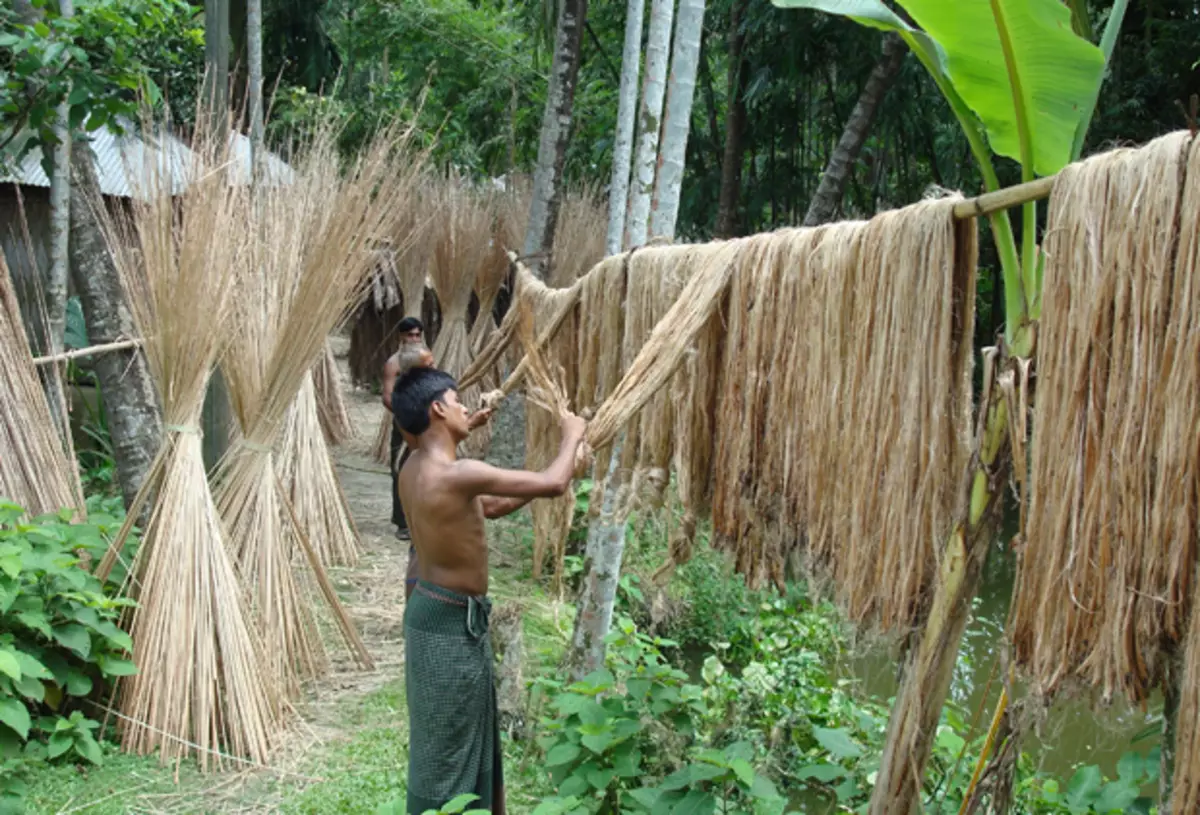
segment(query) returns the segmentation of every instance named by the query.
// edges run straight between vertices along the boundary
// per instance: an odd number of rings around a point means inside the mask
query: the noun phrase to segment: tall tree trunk
[[[205,101],[213,117],[220,117],[218,121],[222,120],[227,116],[229,87],[229,31],[230,27],[229,0],[205,0],[205,62],[206,70]]]
[[[576,681],[603,667],[606,653],[606,638],[611,625],[625,543],[625,522],[619,511],[623,503],[619,465],[622,443],[614,445],[605,481],[600,516],[590,525],[585,555],[583,589],[578,604],[572,641],[565,660],[572,681]]]
[[[230,0],[205,0],[206,49],[205,55],[206,71],[206,101],[216,139],[228,138],[229,108]],[[220,367],[214,370],[206,391],[201,421],[203,434],[203,454],[206,467],[212,469],[228,449],[233,418],[228,392]]]
[[[654,189],[650,233],[654,237],[674,238],[677,221],[691,120],[706,0],[680,0],[666,105],[658,173]]]
[[[609,195],[609,218],[606,242],[606,253],[613,256],[623,249],[624,226],[627,208],[635,121],[637,106],[645,0],[627,0],[625,33],[619,91],[619,99]]]
[[[70,174],[71,134],[69,128],[70,103],[65,98],[56,108],[53,132],[57,141],[52,154],[52,172],[50,180],[49,272],[44,291],[44,335],[39,340],[44,353],[52,355],[61,353],[64,343],[69,266],[68,249],[70,208]],[[56,362],[51,369],[43,371],[43,380],[50,410],[60,433],[70,433],[65,414],[66,402],[62,387],[61,367]],[[74,16],[72,0],[59,0],[59,10],[62,17]]]
[[[556,28],[553,60],[541,130],[537,163],[534,176],[530,214],[524,244],[524,252],[533,271],[542,276],[547,273],[562,197],[564,167],[571,129],[574,99],[580,61],[582,41],[587,11],[587,0],[562,0]]]
[[[730,27],[728,34],[728,56],[729,66],[727,87],[728,103],[725,125],[724,153],[722,163],[718,210],[715,230],[717,237],[727,238],[735,236],[737,230],[738,203],[740,196],[742,166],[744,159],[744,132],[746,117],[744,96],[748,78],[749,69],[743,58],[745,35],[742,25],[742,17],[748,0],[736,0],[731,8]]]
[[[247,0],[248,93],[249,97],[251,164],[251,182],[256,184],[261,174],[261,167],[263,163],[264,116],[263,105],[262,19],[262,0]]]
[[[883,36],[882,55],[872,71],[848,119],[838,143],[830,157],[817,190],[813,196],[803,223],[807,226],[814,226],[831,220],[841,203],[852,169],[866,140],[884,97],[899,74],[907,48],[898,35],[888,33]]]
[[[70,264],[78,291],[91,342],[98,344],[134,337],[134,327],[128,310],[118,272],[114,266],[92,206],[93,201],[100,202],[99,186],[92,151],[86,141],[74,145],[71,164]],[[114,452],[118,480],[126,508],[130,506],[145,478],[159,445],[160,421],[157,399],[145,357],[140,349],[102,354],[95,358],[94,367],[104,400]]]
[[[637,140],[626,223],[624,245],[629,248],[635,248],[645,243],[649,226],[650,209],[655,180],[660,129],[666,86],[670,40],[674,11],[673,0],[652,0],[650,22],[646,48],[646,72],[643,81]]]

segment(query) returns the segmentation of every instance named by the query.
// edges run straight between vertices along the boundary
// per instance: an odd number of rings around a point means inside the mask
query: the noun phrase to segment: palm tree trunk
[[[815,226],[831,220],[841,204],[852,169],[867,138],[886,93],[899,74],[907,48],[899,36],[889,33],[884,35],[881,57],[871,73],[847,121],[841,137],[830,158],[803,222],[805,226]]]
[[[652,0],[650,24],[646,49],[646,71],[642,88],[642,99],[638,125],[638,131],[624,241],[626,247],[635,248],[645,243],[649,226],[650,207],[656,173],[659,136],[666,86],[669,47],[674,10],[672,0]]]
[[[537,164],[534,176],[530,214],[524,244],[524,253],[532,270],[543,277],[548,269],[562,196],[563,174],[572,121],[574,99],[581,53],[582,40],[587,11],[587,0],[562,0],[556,28],[554,54],[541,131]]]
[[[737,230],[738,203],[740,198],[741,174],[744,155],[744,132],[746,117],[744,97],[749,70],[743,59],[745,33],[742,27],[742,17],[748,0],[736,0],[731,8],[730,27],[728,35],[728,61],[729,65],[727,91],[729,101],[725,124],[724,153],[722,163],[718,211],[715,227],[716,236],[724,238],[733,237]]]
[[[134,337],[134,329],[118,273],[111,258],[91,204],[101,201],[92,151],[85,141],[74,146],[71,163],[69,258],[91,342],[97,345]],[[160,421],[158,403],[145,356],[139,348],[96,356],[94,366],[104,400],[114,452],[118,480],[126,508],[130,507],[157,452],[160,434]]]
[[[705,9],[705,0],[680,0],[666,105],[658,176],[655,183],[650,232],[652,237],[674,238],[686,160],[687,144],[689,136]]]
[[[619,253],[623,247],[624,228],[628,199],[635,119],[638,97],[638,79],[640,74],[641,46],[645,4],[645,0],[627,0],[625,35],[619,91],[617,123],[613,154],[612,173],[609,191],[609,220],[606,241],[606,254],[611,255]]]

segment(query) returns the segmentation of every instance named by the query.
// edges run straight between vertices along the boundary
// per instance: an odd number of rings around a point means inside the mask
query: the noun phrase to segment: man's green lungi
[[[480,798],[467,808],[491,808],[502,781],[502,760],[497,710],[493,654],[488,627],[491,604],[487,598],[462,595],[420,580],[409,599],[405,616],[406,681],[410,731],[409,776],[406,811],[411,815],[442,807],[450,799],[469,792]]]

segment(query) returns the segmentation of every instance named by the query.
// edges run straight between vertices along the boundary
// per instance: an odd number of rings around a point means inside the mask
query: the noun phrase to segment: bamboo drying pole
[[[952,212],[954,219],[961,220],[988,215],[1033,201],[1047,198],[1050,194],[1058,174],[980,195],[974,198],[963,200],[954,206]]]
[[[35,357],[32,364],[41,365],[69,361],[75,359],[111,352],[131,349],[141,347],[143,340],[139,339],[126,339],[92,346],[47,356]]]

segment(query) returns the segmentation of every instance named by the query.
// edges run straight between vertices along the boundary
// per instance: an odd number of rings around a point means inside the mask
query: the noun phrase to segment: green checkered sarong
[[[440,807],[456,796],[472,792],[480,797],[470,808],[491,808],[503,780],[493,656],[488,627],[491,602],[486,598],[458,594],[421,580],[409,599],[405,616],[406,681],[410,731],[409,774],[406,812],[415,815]]]

